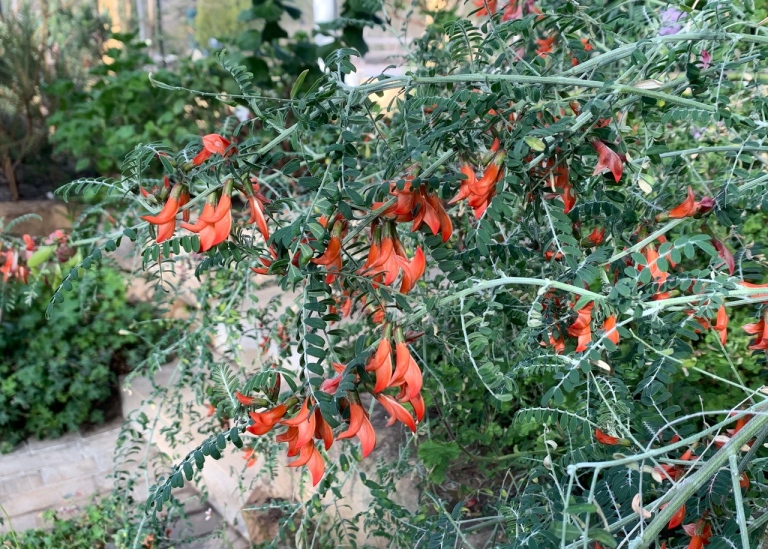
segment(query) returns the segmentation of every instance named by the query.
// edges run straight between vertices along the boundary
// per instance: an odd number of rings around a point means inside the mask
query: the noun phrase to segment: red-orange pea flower
[[[273,408],[262,412],[250,412],[249,415],[254,423],[246,428],[246,431],[257,436],[263,435],[271,431],[274,427],[283,417],[287,411],[287,406],[284,404],[279,404]]]
[[[700,519],[695,523],[683,525],[683,528],[686,534],[692,538],[687,547],[687,549],[701,549],[710,542],[709,538],[711,537],[712,533],[710,524],[705,519]]]
[[[685,517],[686,508],[684,503],[673,515],[669,522],[667,526],[668,529],[672,529],[677,527],[677,526],[681,525]]]
[[[574,322],[567,330],[568,335],[572,337],[576,337],[579,341],[575,352],[581,352],[586,350],[588,344],[591,340],[591,330],[590,326],[591,322],[591,313],[595,303],[590,303],[578,311],[577,319]]]
[[[390,416],[387,426],[391,426],[397,421],[399,421],[408,427],[412,432],[416,432],[416,427],[414,419],[408,411],[399,403],[393,398],[384,394],[379,394],[375,396],[377,400],[385,409]]]
[[[388,337],[384,336],[380,341],[376,351],[372,356],[365,368],[366,371],[375,373],[376,377],[376,382],[374,388],[374,393],[379,393],[388,387],[392,377],[392,368],[391,345]],[[388,331],[385,327],[385,333]]]
[[[211,194],[195,224],[183,223],[181,227],[198,234],[200,242],[200,251],[203,252],[224,241],[228,238],[232,225],[231,202],[231,194],[233,185],[231,179],[225,184],[221,197],[215,207],[213,205],[214,198]]]
[[[251,467],[256,464],[256,460],[255,449],[251,448],[246,448],[242,450],[243,454],[243,459],[247,461],[246,466],[247,468]]]
[[[218,154],[227,157],[234,153],[237,149],[229,149],[231,142],[225,138],[218,134],[213,133],[207,135],[202,138],[203,148],[193,159],[192,161],[194,165],[199,165],[206,161],[214,154]]]
[[[587,237],[590,243],[596,246],[600,245],[604,240],[605,236],[605,228],[595,228]]]
[[[611,172],[616,182],[619,182],[623,173],[623,164],[619,155],[611,149],[603,142],[599,140],[593,140],[592,144],[598,155],[598,162],[592,175],[598,175],[607,170]]]
[[[609,445],[616,445],[621,444],[621,439],[613,436],[608,435],[604,433],[597,427],[595,431],[595,436],[597,440],[600,444]]]
[[[545,57],[549,54],[553,52],[553,44],[556,36],[552,36],[547,38],[541,39],[537,39],[536,42],[538,46],[536,51],[537,55],[541,57]]]
[[[168,239],[173,235],[175,228],[175,218],[181,206],[189,200],[189,194],[184,186],[180,184],[176,184],[172,189],[168,199],[163,208],[157,215],[152,215],[142,216],[141,219],[151,224],[158,226],[157,242],[160,243]]]
[[[362,405],[353,401],[350,405],[350,419],[349,428],[345,431],[336,436],[337,440],[349,438],[357,436],[361,443],[363,457],[367,457],[373,449],[376,441],[375,436],[375,432]]]
[[[296,460],[288,464],[289,467],[294,467],[307,466],[312,476],[313,486],[318,484],[324,475],[325,465],[322,456],[315,446],[314,442],[310,441],[300,447],[298,452],[299,456]]]
[[[312,440],[315,432],[316,424],[316,419],[315,415],[310,413],[309,408],[309,400],[307,397],[304,401],[300,410],[295,417],[282,420],[281,424],[296,428],[296,437],[292,445],[289,443],[289,449],[297,449],[302,447]]]
[[[474,0],[474,5],[480,9],[474,14],[478,17],[488,15],[493,15],[497,10],[497,0]]]
[[[615,344],[619,343],[620,336],[616,328],[616,318],[614,314],[606,318],[602,328],[606,333],[605,337],[611,341]]]
[[[722,344],[725,345],[727,338],[727,332],[728,318],[726,310],[724,305],[721,305],[717,312],[716,322],[713,327],[719,334],[719,337]]]
[[[238,391],[235,391],[235,396],[238,401],[244,406],[249,406],[253,405],[254,401],[254,397],[249,397],[244,395]]]
[[[423,379],[420,369],[411,355],[407,345],[403,340],[396,343],[396,360],[394,372],[389,384],[390,387],[396,387],[403,386],[403,390],[407,401],[411,401],[420,393],[423,383]]]
[[[715,205],[714,199],[705,196],[701,201],[696,201],[692,188],[688,186],[686,199],[680,204],[669,211],[668,218],[678,219],[688,217],[698,217],[702,214],[709,212]],[[659,215],[658,220],[664,216]]]

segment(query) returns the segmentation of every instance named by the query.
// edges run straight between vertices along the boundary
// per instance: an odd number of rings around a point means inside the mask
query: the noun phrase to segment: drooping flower
[[[388,334],[389,330],[387,325],[384,330],[384,335],[379,342],[376,352],[372,355],[368,363],[364,369],[368,372],[373,372],[376,377],[376,382],[374,388],[374,394],[379,393],[387,388],[391,380],[393,371],[392,366],[391,346]]]
[[[601,444],[608,445],[618,445],[622,443],[620,438],[608,435],[603,432],[598,428],[596,428],[595,433],[596,440]]]
[[[254,424],[247,426],[246,431],[257,436],[263,435],[271,431],[274,427],[283,417],[287,411],[287,406],[284,404],[279,404],[271,409],[261,412],[250,412],[249,415]]]
[[[686,549],[702,549],[706,545],[710,543],[710,538],[712,534],[711,527],[708,521],[704,519],[700,519],[693,523],[682,525],[685,532],[691,539]]]
[[[748,334],[757,336],[755,343],[749,346],[750,349],[755,350],[768,350],[768,324],[765,320],[765,316],[757,323],[747,324],[743,326],[743,330]]]
[[[208,199],[200,215],[194,224],[182,223],[182,227],[192,232],[197,233],[200,241],[200,251],[203,252],[224,241],[228,238],[232,227],[231,196],[233,185],[232,180],[228,180],[224,185],[220,199],[216,204],[214,194],[209,195]]]
[[[723,242],[715,238],[711,238],[711,242],[714,248],[717,250],[719,257],[723,260],[729,271],[729,274],[733,275],[735,268],[735,259],[732,253]]]
[[[447,203],[453,204],[467,197],[469,206],[473,208],[477,220],[482,217],[496,193],[496,186],[503,176],[503,167],[504,152],[497,153],[486,167],[481,178],[477,179],[474,170],[467,164],[461,167],[460,172],[467,177],[462,180],[458,194]]]
[[[247,221],[248,224],[256,223],[265,241],[269,241],[269,231],[264,213],[264,204],[268,202],[266,198],[259,193],[260,188],[254,177],[252,180],[253,184],[250,186],[246,184],[244,187],[249,205],[250,211],[250,215]]]
[[[716,319],[716,323],[713,325],[713,329],[718,332],[721,344],[725,345],[727,338],[727,332],[728,318],[726,310],[724,305],[721,305],[718,310]]]
[[[552,36],[542,39],[536,39],[537,47],[537,51],[536,49],[537,56],[546,57],[553,52],[553,44],[556,36]]]
[[[616,182],[619,182],[623,174],[623,164],[620,156],[601,141],[596,139],[592,141],[592,145],[598,153],[598,162],[592,175],[598,175],[607,170],[611,172]]]
[[[168,198],[162,210],[156,215],[150,215],[142,216],[141,219],[149,223],[157,226],[157,242],[161,243],[171,238],[175,230],[175,218],[179,210],[189,199],[189,194],[184,185],[176,184],[172,189]]]
[[[620,336],[616,328],[616,318],[614,314],[606,318],[602,328],[606,332],[605,337],[611,341],[615,344],[619,343]]]
[[[287,419],[283,419],[280,423],[287,426],[296,428],[296,436],[293,445],[289,444],[289,450],[293,449],[297,449],[302,447],[312,440],[315,432],[316,422],[315,414],[309,412],[309,398],[306,398],[304,401],[300,410],[293,418]]]
[[[254,448],[245,448],[242,450],[243,454],[243,459],[247,461],[246,466],[248,468],[252,467],[256,463],[257,459],[256,454]]]
[[[591,340],[591,316],[594,303],[590,303],[578,310],[578,314],[577,318],[571,326],[567,330],[568,335],[572,337],[576,337],[579,341],[575,352],[581,352],[586,350],[588,344]]]
[[[480,9],[474,14],[478,17],[495,14],[497,11],[497,0],[474,0],[474,5]]]
[[[396,336],[396,352],[395,369],[389,383],[389,387],[402,387],[404,401],[411,401],[420,393],[423,383],[422,374],[417,364],[410,353],[402,335],[402,330],[398,329]]]
[[[702,214],[709,212],[714,207],[715,203],[713,199],[709,197],[705,197],[700,201],[696,201],[692,188],[688,185],[687,195],[686,199],[680,204],[669,211],[667,218],[678,219],[689,217],[698,217]],[[663,214],[657,216],[657,221],[664,218]]]
[[[218,154],[222,156],[227,157],[234,153],[236,149],[229,149],[231,142],[225,138],[218,134],[213,133],[207,135],[202,138],[203,148],[193,159],[192,162],[196,166],[201,164],[210,158],[214,154]]]
[[[361,443],[363,457],[367,457],[374,448],[376,440],[375,436],[375,432],[362,405],[353,401],[350,405],[350,419],[349,428],[345,431],[336,436],[337,440],[354,437],[357,436]]]
[[[594,246],[600,245],[604,240],[605,236],[605,232],[606,232],[604,227],[598,228],[597,227],[586,237]]]
[[[298,458],[294,461],[288,464],[289,467],[294,467],[307,466],[311,474],[312,478],[313,486],[317,485],[323,477],[325,469],[325,465],[322,456],[315,445],[311,440],[299,448],[298,453]]]
[[[377,400],[385,409],[390,416],[387,426],[391,426],[397,421],[399,421],[408,427],[412,432],[416,432],[416,426],[413,418],[409,412],[399,403],[393,398],[385,394],[378,394],[374,396]]]
[[[685,517],[686,508],[684,503],[673,515],[669,522],[667,526],[668,529],[672,529],[677,527],[677,526],[681,525]]]

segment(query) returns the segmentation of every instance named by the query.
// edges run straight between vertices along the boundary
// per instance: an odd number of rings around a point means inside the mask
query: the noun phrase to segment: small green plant
[[[97,271],[84,282],[78,298],[56,307],[49,322],[45,317],[46,304],[51,297],[51,290],[43,287],[35,300],[26,306],[4,312],[0,327],[0,451],[6,452],[19,442],[32,435],[42,438],[51,438],[76,429],[86,422],[98,423],[104,420],[103,405],[116,388],[117,375],[132,368],[146,356],[152,340],[159,334],[159,324],[153,323],[154,307],[147,304],[127,302],[123,277],[113,269],[104,268]],[[127,331],[142,322],[142,339]]]
[[[206,127],[226,117],[227,106],[217,102],[211,105],[204,97],[190,97],[186,92],[171,92],[151,85],[146,67],[152,64],[146,52],[146,45],[136,40],[134,34],[116,34],[111,37],[123,46],[109,49],[106,54],[113,61],[97,65],[91,70],[92,84],[87,90],[79,91],[70,80],[61,79],[49,87],[49,92],[61,100],[60,110],[46,120],[53,130],[51,138],[56,153],[73,157],[77,171],[94,168],[104,175],[118,173],[122,155],[127,154],[137,142],[147,143],[161,141],[183,146],[198,135],[200,126]],[[234,83],[223,69],[210,58],[194,62],[188,59],[180,61],[172,70],[150,68],[154,78],[169,85],[195,89],[211,89],[234,92]],[[93,134],[98,134],[100,139],[90,139]]]

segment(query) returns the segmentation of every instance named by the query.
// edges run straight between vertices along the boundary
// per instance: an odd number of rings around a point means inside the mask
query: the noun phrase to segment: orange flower
[[[332,235],[326,248],[323,254],[317,258],[311,259],[311,262],[315,264],[325,266],[328,273],[326,277],[326,282],[330,284],[335,278],[335,274],[341,271],[342,265],[341,248],[342,250],[341,234],[342,224],[336,224],[332,230]]]
[[[754,344],[748,347],[753,350],[768,350],[768,324],[763,316],[758,323],[748,324],[743,326],[744,331],[748,334],[753,335],[757,335],[757,338]]]
[[[392,367],[391,346],[388,335],[381,338],[376,352],[371,357],[365,368],[366,372],[374,372],[376,376],[376,381],[374,389],[374,393],[379,393],[388,387],[392,377]],[[385,327],[384,333],[386,334],[389,328]]]
[[[235,391],[235,396],[238,401],[244,406],[249,406],[253,405],[254,401],[254,398],[246,396],[242,394],[238,391]]]
[[[608,435],[604,433],[598,428],[595,429],[595,435],[597,440],[600,444],[609,445],[617,445],[621,443],[621,439],[613,436]]]
[[[659,254],[653,246],[648,246],[644,253],[646,260],[647,268],[649,268],[652,277],[658,284],[662,284],[667,280],[668,274],[667,272],[661,270],[658,266],[657,261],[659,258]],[[637,270],[643,270],[646,266],[639,265]]]
[[[688,217],[697,217],[701,214],[709,212],[714,207],[715,203],[713,199],[705,196],[701,201],[695,201],[695,197],[691,186],[688,186],[686,199],[680,204],[669,211],[666,217],[676,219]],[[662,215],[657,216],[657,220],[661,220],[665,217]]]
[[[195,224],[182,223],[182,227],[199,235],[200,245],[200,251],[203,252],[224,241],[228,238],[232,226],[231,203],[232,182],[230,179],[225,185],[221,196],[217,204],[214,209],[213,202],[214,198],[213,195],[209,195],[209,199]]]
[[[616,182],[619,182],[623,174],[623,166],[622,161],[619,155],[608,147],[605,143],[599,140],[593,140],[592,144],[598,154],[598,162],[592,175],[598,175],[607,170],[611,172]]]
[[[385,217],[393,218],[398,222],[412,222],[411,232],[417,232],[422,225],[426,224],[434,236],[440,233],[444,243],[451,238],[453,228],[452,222],[445,209],[442,201],[433,193],[427,191],[424,187],[414,190],[411,184],[412,177],[409,175],[402,190],[398,189],[395,183],[391,185],[390,194],[397,198],[397,202],[388,208],[381,214]],[[371,207],[378,209],[385,203],[376,201]]]
[[[588,235],[587,239],[595,246],[599,246],[604,240],[605,234],[605,228],[596,228]]]
[[[157,238],[157,242],[160,243],[172,237],[175,229],[175,219],[180,207],[189,200],[189,194],[185,187],[180,184],[176,184],[172,189],[168,199],[160,213],[154,216],[150,215],[142,216],[141,219],[150,223],[158,226]]]
[[[669,211],[669,217],[674,219],[677,218],[682,218],[690,216],[695,212],[695,198],[691,186],[688,186],[687,198],[679,205]]]
[[[361,443],[363,457],[367,457],[373,449],[376,441],[375,436],[375,432],[362,405],[353,401],[350,405],[350,419],[349,428],[345,431],[336,436],[337,440],[348,438],[352,438],[353,436],[357,436]]]
[[[619,342],[620,337],[618,332],[616,329],[616,319],[615,315],[611,315],[605,319],[602,329],[606,332],[605,337],[617,345]]]
[[[669,522],[667,526],[668,529],[672,529],[682,524],[685,517],[686,508],[684,503],[673,515]]]
[[[479,17],[487,15],[492,15],[496,13],[497,9],[497,0],[474,0],[474,5],[480,9],[474,14]]]
[[[276,424],[280,421],[287,411],[287,406],[284,404],[279,404],[273,408],[262,412],[250,412],[249,415],[254,423],[246,428],[246,431],[254,435],[260,436],[265,434],[272,430]]]
[[[416,432],[416,426],[413,418],[409,412],[399,403],[393,398],[384,394],[379,394],[374,396],[381,405],[382,405],[390,416],[387,426],[391,426],[397,421],[399,421],[408,427],[412,432]]]
[[[403,273],[400,290],[400,293],[407,294],[424,273],[426,264],[424,254],[421,247],[417,247],[414,257],[409,261],[405,257],[398,255],[395,258]]]
[[[243,454],[243,459],[247,461],[246,466],[247,468],[251,467],[256,464],[257,459],[255,453],[255,448],[246,448],[242,450]]]
[[[292,444],[289,444],[289,451],[301,448],[311,441],[314,435],[316,426],[316,419],[315,415],[310,413],[309,408],[309,398],[306,398],[300,410],[295,417],[289,419],[285,419],[280,422],[281,424],[296,428],[296,436]]]
[[[549,343],[554,349],[556,354],[562,354],[565,349],[565,341],[562,332],[557,340],[551,333],[549,336]]]
[[[588,38],[581,38],[580,40],[583,46],[585,51],[591,51],[593,50],[593,46],[589,43]]]
[[[722,344],[725,345],[727,338],[727,330],[728,318],[726,310],[724,306],[725,305],[721,305],[717,312],[716,322],[713,327],[713,329],[719,332],[719,337]]]
[[[396,337],[396,357],[395,370],[389,383],[389,387],[398,387],[402,386],[405,400],[411,401],[420,393],[423,383],[422,373],[411,355],[407,345],[403,339],[402,332],[399,328]]]
[[[334,440],[332,429],[323,417],[319,408],[319,407],[315,409],[315,421],[316,425],[315,430],[314,437],[319,440],[323,441],[326,450],[330,449]]]
[[[545,57],[549,54],[553,52],[553,44],[556,36],[552,36],[547,38],[541,39],[537,39],[536,41],[538,45],[536,52],[538,56]]]
[[[315,446],[314,442],[310,441],[300,447],[298,452],[299,456],[296,460],[288,464],[289,467],[294,467],[307,466],[312,476],[313,486],[317,485],[323,477],[325,468],[322,456]]]
[[[192,161],[194,165],[199,165],[206,161],[214,154],[218,154],[226,157],[236,152],[236,149],[227,150],[231,146],[231,142],[220,135],[215,133],[206,135],[202,139],[203,145],[203,149],[194,157]]]
[[[586,350],[588,344],[591,340],[591,331],[590,327],[592,310],[594,306],[594,303],[589,303],[586,306],[579,310],[577,318],[567,331],[568,335],[578,338],[578,345],[575,352],[581,352]]]
[[[256,223],[265,241],[269,241],[269,232],[266,219],[264,215],[264,204],[268,201],[265,197],[259,193],[260,188],[254,177],[252,186],[244,185],[250,209],[250,216],[246,223],[251,224]]]
[[[447,203],[453,204],[465,198],[468,198],[468,205],[473,208],[476,219],[480,219],[485,212],[496,192],[496,186],[503,176],[503,161],[505,154],[501,152],[486,166],[482,178],[477,179],[473,169],[468,165],[461,166],[460,172],[467,177],[462,180],[458,194]]]
[[[712,533],[710,524],[704,519],[700,519],[695,523],[683,525],[684,532],[692,539],[686,549],[702,549],[704,545],[710,544],[709,538],[711,537]]]

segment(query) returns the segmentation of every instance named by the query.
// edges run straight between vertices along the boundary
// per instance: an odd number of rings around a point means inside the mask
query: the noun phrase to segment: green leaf
[[[525,143],[535,152],[541,152],[546,149],[546,145],[542,139],[535,137],[530,136],[526,136],[524,139]]]
[[[605,530],[596,528],[590,530],[588,534],[588,538],[593,541],[595,541],[611,549],[615,549],[618,544],[615,538],[608,532]]]
[[[309,69],[305,69],[297,78],[293,85],[291,89],[290,96],[291,100],[295,97],[297,93],[300,89],[308,73],[309,73]]]

